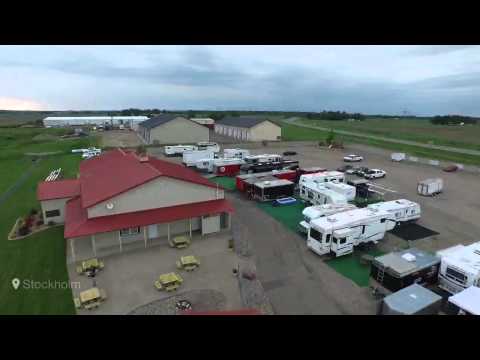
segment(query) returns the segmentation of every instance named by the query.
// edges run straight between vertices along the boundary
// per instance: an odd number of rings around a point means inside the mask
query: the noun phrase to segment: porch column
[[[145,248],[147,248],[147,228],[145,225],[144,230],[144,234]]]
[[[74,242],[74,238],[71,238],[70,240],[70,244],[72,256],[73,261],[76,261],[75,250]]]
[[[118,232],[118,237],[120,250],[121,252],[123,251],[122,244],[121,235],[119,230]]]
[[[230,213],[226,213],[228,217],[228,225],[227,229],[231,229],[231,215]]]
[[[168,242],[170,242],[170,223],[168,223],[167,226],[167,230]]]
[[[97,255],[96,248],[95,239],[95,235],[91,235],[92,247],[95,258]]]
[[[189,218],[189,230],[190,240],[192,237],[192,220],[193,219]]]

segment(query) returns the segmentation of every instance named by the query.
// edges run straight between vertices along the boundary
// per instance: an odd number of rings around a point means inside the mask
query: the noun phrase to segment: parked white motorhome
[[[197,150],[208,150],[212,151],[216,153],[220,152],[220,147],[217,143],[213,142],[198,142],[197,145]]]
[[[433,196],[442,192],[443,190],[443,180],[440,178],[430,178],[432,179],[427,179],[419,182],[417,186],[417,190],[418,194],[426,196]]]
[[[182,157],[182,163],[186,166],[188,167],[195,166],[198,160],[207,159],[213,159],[215,158],[215,154],[213,151],[209,150],[194,150],[190,151],[184,151]]]
[[[406,154],[404,153],[392,153],[391,156],[391,160],[397,162],[398,162],[402,161],[406,159]]]
[[[200,171],[208,172],[209,173],[213,172],[214,168],[215,167],[233,165],[239,165],[244,164],[244,160],[237,158],[207,158],[205,159],[201,159],[196,162],[196,168]]]
[[[313,205],[334,204],[344,204],[355,199],[356,193],[356,187],[342,183],[329,182],[325,183],[314,181],[310,182],[304,182],[300,184],[300,198]]]
[[[371,242],[376,243],[384,238],[386,232],[394,228],[396,221],[390,217],[389,213],[385,211],[379,211],[369,208],[363,208],[343,212],[313,220],[310,223],[307,240],[307,247],[315,253],[322,255],[332,252],[338,257],[344,255],[352,253],[355,247],[361,243],[366,243]]]
[[[377,203],[368,205],[369,208],[385,211],[389,212],[394,219],[398,222],[403,222],[414,221],[420,218],[421,214],[421,209],[419,204],[409,200],[403,199],[398,199],[400,200],[395,200]]]
[[[453,294],[457,293],[471,286],[475,286],[480,287],[480,241],[467,246],[459,245],[438,251],[437,251],[436,255],[441,258],[441,262],[439,274],[439,287]]]
[[[343,172],[335,171],[325,171],[323,172],[307,174],[300,175],[299,183],[300,185],[306,183],[312,182],[319,183],[325,183],[330,182],[345,183],[345,175]]]
[[[192,151],[197,150],[197,147],[193,145],[174,145],[172,146],[165,146],[164,148],[164,152],[166,156],[181,156],[186,151]]]
[[[224,158],[236,158],[243,159],[250,155],[250,154],[249,150],[245,149],[224,149]]]
[[[332,215],[341,212],[353,210],[357,208],[355,205],[346,203],[348,204],[330,204],[310,206],[305,208],[302,213],[304,220],[299,223],[299,230],[304,233],[308,234],[309,225],[311,221],[319,218]]]

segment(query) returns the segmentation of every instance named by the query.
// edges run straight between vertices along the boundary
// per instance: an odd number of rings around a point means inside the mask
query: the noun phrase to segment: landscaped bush
[[[25,227],[30,228],[33,223],[34,219],[33,216],[30,215],[28,216],[24,219],[24,226],[27,226]]]
[[[40,226],[44,224],[44,221],[41,219],[40,219],[36,221],[36,226]]]

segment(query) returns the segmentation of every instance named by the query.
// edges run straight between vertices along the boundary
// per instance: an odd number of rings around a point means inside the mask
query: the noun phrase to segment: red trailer
[[[241,159],[236,161],[233,159],[227,159],[232,161],[219,162],[219,163],[213,165],[213,172],[218,176],[234,176],[238,174],[239,174],[241,165],[244,163]]]
[[[297,171],[297,176],[295,182],[299,183],[298,182],[299,180],[301,175],[308,174],[312,174],[327,171],[327,169],[320,167],[306,167],[302,168],[298,168]]]
[[[273,170],[272,173],[273,176],[279,179],[283,179],[288,180],[294,182],[296,182],[297,178],[298,178],[297,171],[293,170]]]

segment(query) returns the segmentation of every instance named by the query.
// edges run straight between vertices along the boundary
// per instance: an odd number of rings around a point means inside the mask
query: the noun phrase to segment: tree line
[[[478,120],[475,118],[466,116],[458,115],[447,115],[445,116],[434,116],[430,121],[432,124],[437,125],[458,125],[463,123],[464,124],[476,124]]]
[[[315,113],[307,113],[306,117],[309,119],[318,120],[347,120],[351,119],[359,121],[365,120],[365,115],[364,115],[360,113],[350,113],[343,111],[321,111],[323,112]]]

